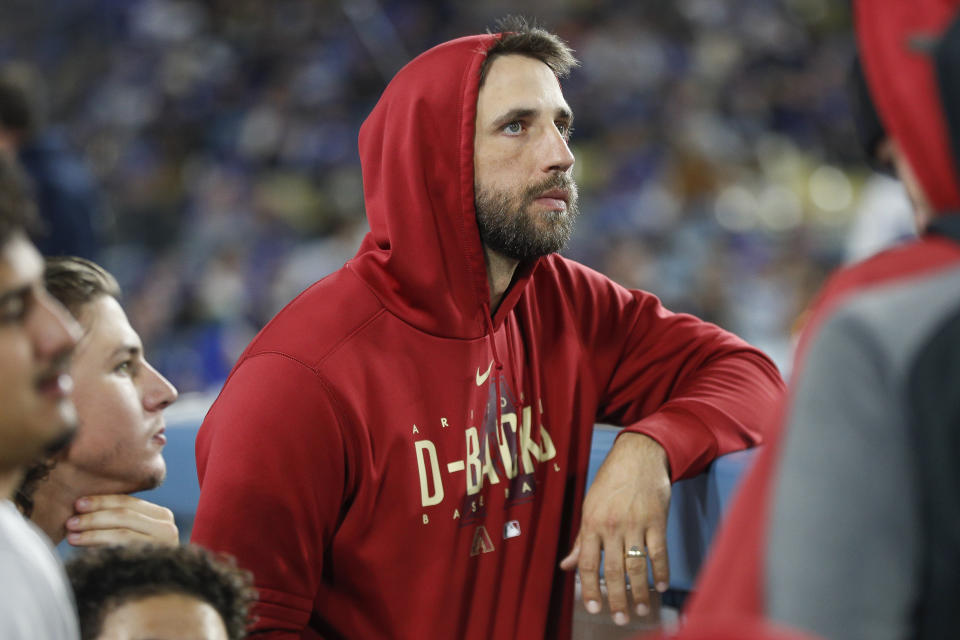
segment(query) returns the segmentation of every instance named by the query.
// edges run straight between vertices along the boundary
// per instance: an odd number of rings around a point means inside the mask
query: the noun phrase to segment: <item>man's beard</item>
[[[577,188],[573,180],[566,174],[557,174],[541,183],[528,188],[518,196],[510,192],[487,189],[475,183],[475,205],[480,236],[486,247],[509,258],[524,261],[559,251],[565,246],[572,233],[575,219],[579,212],[577,201]],[[529,207],[545,192],[557,188],[567,189],[569,200],[565,211],[528,212]]]

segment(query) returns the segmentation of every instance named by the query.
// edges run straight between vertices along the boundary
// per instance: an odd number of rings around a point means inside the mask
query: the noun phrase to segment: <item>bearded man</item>
[[[255,630],[266,637],[569,638],[577,567],[589,612],[602,610],[598,573],[602,549],[610,610],[619,624],[648,610],[647,555],[658,590],[668,585],[665,533],[671,481],[698,473],[719,454],[758,443],[762,422],[781,394],[782,382],[773,362],[735,336],[691,316],[670,313],[650,293],[622,288],[597,272],[557,255],[571,233],[577,198],[569,140],[573,115],[558,82],[577,62],[561,38],[518,21],[489,34],[448,41],[419,56],[394,77],[359,133],[366,208],[371,228],[354,259],[301,294],[274,318],[244,352],[199,432],[197,450],[201,494],[192,541],[233,555],[256,576]],[[625,427],[584,498],[593,424],[600,421]],[[632,604],[627,596],[626,575],[634,585]]]

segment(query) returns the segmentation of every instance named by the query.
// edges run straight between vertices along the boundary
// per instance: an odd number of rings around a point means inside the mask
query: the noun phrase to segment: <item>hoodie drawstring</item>
[[[531,407],[531,413],[530,438],[535,440],[540,449],[545,451],[541,419],[541,381],[540,362],[535,358],[528,358],[524,350],[524,360],[528,370],[528,375],[531,382],[530,396],[525,403]],[[532,325],[532,319],[526,314],[520,314],[517,318],[523,344],[532,344],[531,338],[534,334],[534,329]]]

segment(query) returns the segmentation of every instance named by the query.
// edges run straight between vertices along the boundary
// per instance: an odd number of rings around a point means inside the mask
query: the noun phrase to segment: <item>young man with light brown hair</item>
[[[64,539],[75,546],[95,546],[145,542],[178,544],[178,531],[170,510],[128,494],[157,487],[165,479],[166,467],[161,453],[166,442],[163,409],[176,400],[177,390],[145,359],[141,342],[119,303],[120,289],[114,277],[94,262],[76,257],[47,258],[44,278],[47,289],[75,316],[84,332],[75,350],[70,367],[79,426],[74,440],[58,455],[35,465],[30,479],[17,494],[18,506],[57,543]]]

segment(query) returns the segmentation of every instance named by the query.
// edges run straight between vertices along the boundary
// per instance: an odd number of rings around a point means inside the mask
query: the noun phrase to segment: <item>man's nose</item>
[[[144,362],[145,374],[145,381],[143,395],[143,404],[145,409],[149,411],[161,410],[176,401],[178,397],[178,392],[174,385],[167,380],[163,375],[147,362]]]
[[[543,172],[567,172],[574,164],[575,158],[569,147],[567,140],[555,126],[549,128],[545,136],[544,145],[544,160],[542,168]]]

